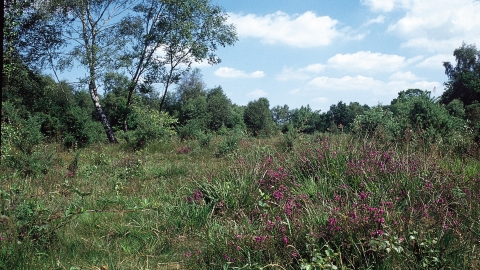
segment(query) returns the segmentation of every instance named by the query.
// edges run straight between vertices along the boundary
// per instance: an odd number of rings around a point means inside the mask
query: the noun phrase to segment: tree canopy
[[[78,64],[86,69],[86,74],[79,80],[88,86],[90,96],[110,142],[116,142],[115,136],[102,106],[98,82],[104,81],[104,77],[113,71],[128,76],[129,81],[123,114],[123,128],[127,132],[127,120],[134,93],[140,89],[151,91],[154,84],[163,84],[162,97],[159,106],[160,111],[167,97],[167,92],[170,85],[178,82],[183,75],[191,68],[192,63],[205,61],[213,65],[221,61],[216,52],[219,47],[233,45],[237,39],[234,26],[226,23],[228,15],[220,6],[212,4],[210,0],[146,0],[142,1],[120,0],[72,0],[68,1],[51,1],[36,5],[25,2],[7,8],[6,25],[4,32],[4,57],[9,59],[18,54],[26,64],[38,64],[44,66],[46,62],[54,72],[59,68],[68,68]],[[15,65],[3,65],[11,70]]]
[[[477,49],[475,45],[467,45],[463,42],[462,46],[456,49],[453,54],[456,58],[456,65],[454,66],[449,62],[444,62],[445,72],[449,79],[445,84],[446,86],[446,90],[442,95],[441,99],[444,104],[449,104],[453,99],[458,99],[466,105],[469,105],[476,102],[480,102],[480,50]]]

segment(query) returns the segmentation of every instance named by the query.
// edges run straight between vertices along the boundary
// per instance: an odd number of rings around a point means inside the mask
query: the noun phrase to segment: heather
[[[256,138],[230,134],[213,136],[209,145],[196,140],[184,141],[173,139],[168,142],[151,142],[138,151],[126,144],[114,145],[97,144],[78,150],[64,150],[54,143],[37,150],[38,155],[51,155],[47,171],[35,174],[9,168],[5,158],[2,163],[1,182],[2,229],[1,236],[2,268],[7,269],[165,269],[298,269],[474,269],[480,266],[478,247],[480,232],[480,168],[478,144],[472,143],[467,152],[444,144],[394,143],[376,138],[360,138],[347,134],[299,135],[290,147],[285,137]]]
[[[91,5],[72,7],[47,9],[61,17],[36,13],[36,5],[24,2],[8,7],[2,88],[0,173],[0,269],[403,269],[480,269],[480,114],[479,81],[480,53],[473,44],[455,49],[456,67],[445,61],[446,89],[439,97],[427,90],[411,89],[400,91],[390,104],[371,106],[339,101],[323,113],[306,105],[291,110],[287,104],[273,107],[265,96],[241,106],[233,103],[221,87],[208,88],[203,81],[200,69],[191,67],[192,62],[220,63],[215,53],[218,46],[232,45],[236,40],[235,28],[227,23],[227,13],[207,0],[159,1],[148,9],[143,2],[132,9],[132,14],[109,25],[102,24],[102,8],[118,2],[91,2],[93,14],[82,12]],[[78,82],[60,81],[55,70],[64,70],[75,62],[89,70]],[[81,34],[80,45],[70,52],[60,53],[61,33],[69,35]],[[39,68],[47,63],[56,76],[44,75]],[[22,40],[36,40],[40,47],[34,50]],[[138,27],[150,28],[148,36],[132,30]],[[153,17],[163,18],[160,24],[150,21]],[[154,50],[161,47],[168,50],[161,54]]]

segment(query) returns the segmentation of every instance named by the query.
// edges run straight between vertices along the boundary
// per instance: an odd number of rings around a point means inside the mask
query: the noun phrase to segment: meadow
[[[281,136],[255,138],[234,134],[213,137],[210,142],[173,140],[152,142],[137,151],[124,144],[95,144],[79,150],[67,150],[56,144],[41,145],[22,170],[9,169],[4,158],[1,172],[0,269],[300,269],[480,269],[480,157],[478,145],[473,144],[460,151],[442,143],[408,142],[391,143],[345,134],[300,135],[293,143]],[[34,173],[35,166],[42,168],[40,173]]]

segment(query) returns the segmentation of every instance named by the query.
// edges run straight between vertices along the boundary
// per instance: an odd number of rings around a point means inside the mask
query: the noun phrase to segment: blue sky
[[[203,78],[209,89],[220,85],[231,101],[241,106],[262,96],[269,99],[271,107],[286,104],[292,109],[308,104],[315,110],[328,111],[330,105],[341,101],[347,103],[355,101],[372,106],[379,104],[389,104],[399,91],[414,88],[432,91],[438,97],[444,90],[443,84],[447,79],[441,62],[446,61],[454,62],[453,51],[464,43],[480,45],[480,1],[468,0],[322,0],[305,0],[297,1],[275,0],[251,1],[213,0],[212,2],[223,7],[229,14],[229,23],[236,25],[239,40],[234,46],[219,49],[218,54],[223,61],[214,67],[203,64],[194,65],[202,70]]]

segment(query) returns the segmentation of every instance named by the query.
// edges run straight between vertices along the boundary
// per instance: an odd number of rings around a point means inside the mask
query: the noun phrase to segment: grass
[[[0,269],[369,269],[474,269],[480,267],[480,162],[478,153],[469,150],[467,155],[443,145],[412,145],[385,143],[368,139],[360,140],[345,134],[333,135],[299,136],[293,144],[286,145],[282,136],[265,139],[214,137],[208,145],[193,141],[153,142],[137,152],[123,145],[93,145],[79,151],[58,150],[59,146],[49,145],[36,151],[49,154],[56,148],[47,171],[35,173],[9,168],[7,159],[2,160],[0,179],[1,206],[0,211]],[[45,160],[31,161],[45,164]]]

